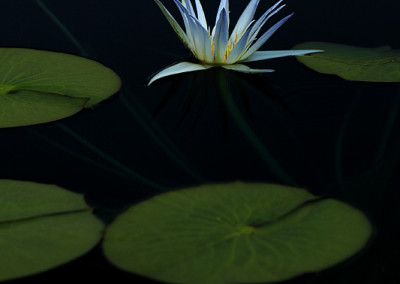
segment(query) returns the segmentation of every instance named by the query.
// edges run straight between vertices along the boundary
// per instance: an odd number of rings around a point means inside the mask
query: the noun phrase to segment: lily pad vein
[[[72,214],[84,212],[94,210],[91,208],[84,208],[80,209],[72,210],[58,212],[42,214],[28,217],[12,220],[0,221],[0,230],[2,225],[13,224],[20,222],[24,222],[36,219],[51,217],[53,217],[61,215]]]

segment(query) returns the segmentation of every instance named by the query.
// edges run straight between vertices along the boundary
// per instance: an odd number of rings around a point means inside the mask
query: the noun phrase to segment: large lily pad
[[[0,180],[0,281],[16,278],[44,271],[69,261],[87,252],[100,240],[103,228],[103,224],[93,214],[81,195],[70,192],[53,185],[49,185],[27,182],[8,180]]]
[[[375,48],[364,48],[340,44],[323,42],[306,42],[294,46],[293,49],[304,49],[309,48],[326,50],[322,53],[315,53],[304,56],[298,56],[297,59],[308,67],[318,72],[329,74],[334,74],[348,80],[374,82],[400,82],[400,50],[394,50],[388,46],[383,46]]]
[[[72,55],[56,52],[19,48],[0,48],[0,127],[10,127],[28,125],[52,121],[72,115],[85,107],[89,107],[109,97],[118,91],[121,83],[119,77],[110,69],[92,60]]]
[[[319,271],[344,260],[353,255],[365,245],[371,233],[370,223],[362,213],[346,204],[332,199],[321,199],[301,189],[285,186],[269,184],[236,182],[227,184],[213,184],[167,192],[133,206],[117,218],[106,231],[103,246],[105,254],[111,263],[124,270],[166,282],[175,283],[251,283],[280,281],[307,272]]]

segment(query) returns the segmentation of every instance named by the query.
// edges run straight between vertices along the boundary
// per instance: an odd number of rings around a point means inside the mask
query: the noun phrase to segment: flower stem
[[[150,128],[144,121],[143,117],[133,107],[131,103],[125,98],[123,90],[121,90],[120,95],[122,101],[124,105],[135,119],[152,138],[167,154],[169,156],[175,160],[185,171],[197,181],[204,182],[204,180],[199,173],[189,167],[185,162],[183,157],[178,149],[174,145],[164,134],[164,137],[159,129],[157,133]],[[51,11],[43,4],[41,0],[35,0],[39,6],[51,19],[62,31],[71,41],[76,47],[79,51],[80,55],[87,57],[89,54],[72,34]],[[99,155],[107,155],[101,151],[97,149]],[[161,139],[160,136],[162,137],[165,139]]]
[[[286,183],[294,185],[296,184],[293,179],[289,176],[279,164],[268,150],[264,146],[253,131],[251,129],[245,120],[240,111],[236,105],[233,99],[227,83],[227,79],[224,71],[219,68],[217,70],[217,82],[219,91],[222,98],[227,107],[229,113],[236,123],[239,129],[243,134],[245,138],[258,154],[265,163],[270,170],[281,180]]]
[[[130,101],[126,98],[125,93],[125,87],[120,92],[120,97],[123,104],[126,107],[130,114],[142,127],[152,139],[155,142],[163,149],[165,153],[177,163],[181,168],[198,182],[205,182],[204,178],[197,172],[189,167],[183,156],[179,150],[169,138],[159,129],[153,123],[152,126],[157,130],[153,130],[143,118],[143,113],[145,111],[141,105],[137,102],[135,102],[136,107],[133,106]],[[139,114],[138,108],[142,110],[142,115]]]
[[[83,145],[102,158],[122,171],[128,174],[139,182],[145,185],[161,190],[165,190],[165,187],[161,186],[150,180],[146,178],[141,175],[113,158],[95,146],[78,134],[63,124],[58,122],[56,125],[62,130],[64,131]]]
[[[381,137],[382,137],[381,141],[379,145],[375,160],[378,163],[383,159],[390,137],[393,131],[393,128],[394,124],[399,112],[400,94],[400,87],[397,91],[392,107],[389,113],[387,122],[385,126],[383,127],[384,131]]]
[[[41,0],[36,0],[36,2],[39,6],[51,19],[62,31],[71,41],[76,47],[79,51],[79,52],[82,56],[87,57],[88,53],[82,46],[79,42],[72,34],[61,22],[47,7]]]
[[[351,117],[363,94],[364,89],[360,88],[355,96],[351,102],[344,117],[337,136],[335,150],[335,161],[336,181],[340,191],[344,193],[345,188],[344,187],[343,171],[342,164],[343,164],[342,157],[343,145],[346,131]]]
[[[108,171],[114,174],[119,175],[126,178],[129,178],[130,176],[124,172],[119,171],[105,165],[87,157],[66,147],[63,145],[51,139],[37,131],[33,129],[29,128],[25,128],[25,130],[34,135],[44,140],[48,143],[55,147],[56,147],[67,153],[80,159],[88,163]]]

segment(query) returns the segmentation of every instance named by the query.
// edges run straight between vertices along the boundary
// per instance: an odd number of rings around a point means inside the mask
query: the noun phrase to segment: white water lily
[[[285,23],[293,14],[293,13],[280,20],[264,33],[261,37],[257,38],[261,29],[268,19],[282,9],[285,5],[278,6],[284,0],[281,0],[271,7],[256,21],[252,20],[260,0],[251,0],[240,17],[230,36],[229,35],[229,0],[221,0],[217,13],[215,25],[210,31],[200,0],[195,0],[196,10],[196,14],[190,0],[173,0],[177,6],[182,16],[186,32],[184,31],[166,8],[159,0],[155,0],[170,24],[183,42],[200,62],[198,63],[182,62],[169,67],[163,70],[151,78],[149,85],[156,80],[168,76],[181,73],[202,70],[217,66],[232,70],[248,73],[255,73],[272,72],[275,70],[269,69],[253,69],[239,63],[255,61],[288,56],[295,56],[318,52],[322,52],[322,50],[289,50],[267,51],[257,51],[274,33],[277,29]]]

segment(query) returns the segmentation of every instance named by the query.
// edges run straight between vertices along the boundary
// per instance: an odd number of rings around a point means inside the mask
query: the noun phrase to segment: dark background
[[[123,92],[93,108],[60,121],[109,156],[166,188],[177,188],[203,182],[240,180],[285,183],[263,161],[243,136],[216,92],[215,71],[198,72],[161,80],[150,87],[146,86],[150,76],[168,65],[186,59],[188,54],[154,1],[58,0],[43,1],[88,52],[88,56],[113,69],[123,80]],[[399,252],[398,166],[396,150],[400,148],[399,117],[391,118],[399,101],[400,85],[353,82],[311,71],[291,57],[253,63],[252,67],[276,69],[275,73],[245,77],[235,73],[227,73],[234,98],[251,128],[289,176],[299,185],[316,194],[329,196],[348,202],[364,211],[370,218],[376,230],[373,240],[366,250],[344,263],[320,273],[302,276],[286,283],[399,283],[400,279],[396,271]],[[56,184],[72,191],[84,193],[87,200],[107,222],[122,209],[160,191],[135,180],[103,169],[59,148],[57,144],[103,164],[113,166],[61,129],[58,122],[35,126],[0,130],[1,148],[1,178],[33,181]],[[395,48],[400,46],[398,34],[400,4],[396,1],[324,1],[287,1],[287,6],[272,19],[270,24],[292,12],[296,13],[260,50],[289,49],[296,44],[307,41],[326,41],[366,47],[389,45]],[[81,55],[77,48],[63,32],[34,1],[1,0],[2,16],[0,20],[1,46],[43,49]],[[102,257],[100,248],[96,247],[92,252],[66,265],[41,274],[9,282],[28,283],[35,280],[51,284],[62,279],[72,281],[88,280],[133,281],[139,277],[114,268]],[[159,129],[177,148],[193,170],[199,173],[201,180],[189,176],[147,132],[148,128]],[[248,2],[230,0],[231,22],[235,22]],[[219,2],[202,0],[208,21],[212,25]],[[180,16],[171,0],[162,1],[180,23]],[[258,10],[258,16],[275,2],[262,0]],[[140,113],[144,126],[128,112],[131,106]],[[377,175],[385,183],[375,183]],[[239,85],[240,79],[251,84]]]

